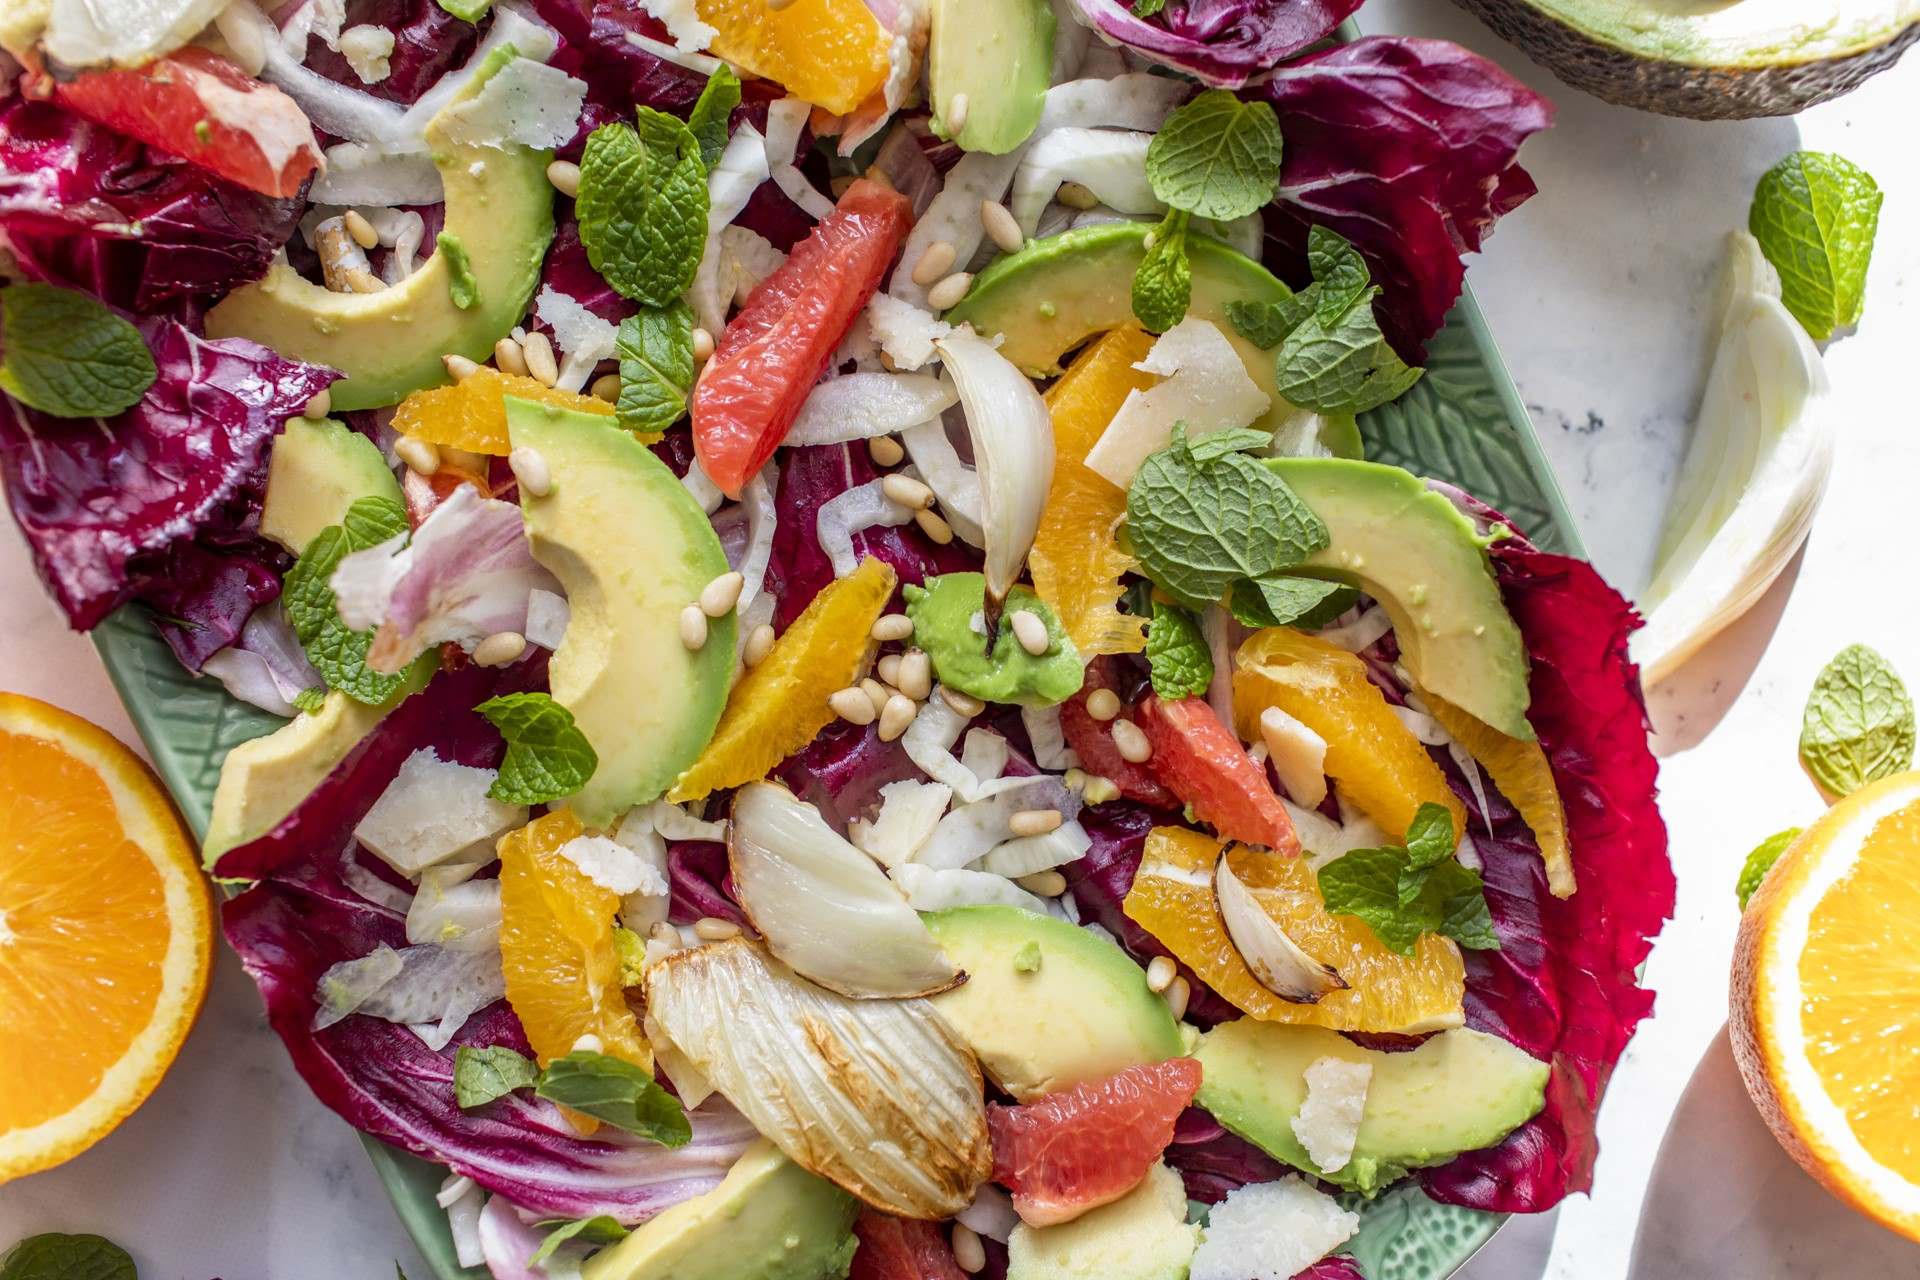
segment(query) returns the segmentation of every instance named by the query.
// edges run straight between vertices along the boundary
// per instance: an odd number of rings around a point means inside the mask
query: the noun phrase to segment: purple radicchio
[[[1361,5],[1362,0],[1173,0],[1152,17],[1136,17],[1130,0],[1071,0],[1080,18],[1104,39],[1216,87],[1239,88],[1329,35]]]
[[[372,83],[363,82],[344,56],[315,37],[309,40],[304,61],[308,68],[353,90],[398,103],[411,104],[451,70],[465,63],[479,40],[478,26],[452,15],[435,0],[347,0],[342,29],[368,24],[390,31],[395,38],[387,76]]]

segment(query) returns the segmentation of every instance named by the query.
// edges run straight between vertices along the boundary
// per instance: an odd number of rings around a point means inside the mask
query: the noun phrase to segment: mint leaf
[[[644,306],[621,324],[616,341],[620,383],[616,414],[621,426],[631,431],[664,432],[685,415],[695,373],[692,337],[694,315],[685,303],[677,299],[666,307]]]
[[[505,757],[488,796],[508,804],[545,804],[577,792],[592,776],[599,762],[595,750],[575,724],[572,713],[546,693],[530,692],[493,697],[475,708],[499,730],[508,745]]]
[[[100,1236],[91,1234],[44,1233],[23,1239],[0,1258],[0,1280],[136,1280],[137,1272],[134,1262],[124,1249]]]
[[[698,144],[704,169],[711,171],[728,142],[730,116],[740,103],[742,94],[741,83],[731,67],[723,62],[710,77],[690,113],[688,125]]]
[[[1313,313],[1320,295],[1311,285],[1307,290],[1282,300],[1270,301],[1235,300],[1227,304],[1228,320],[1239,335],[1265,351],[1276,347],[1306,318]]]
[[[491,8],[492,0],[437,0],[439,7],[450,15],[469,23],[477,23]]]
[[[577,1050],[550,1063],[535,1088],[537,1095],[668,1147],[684,1146],[691,1138],[691,1126],[679,1102],[644,1071],[615,1057]]]
[[[1332,582],[1277,573],[1269,573],[1234,583],[1227,606],[1241,624],[1251,627],[1294,626],[1304,629],[1315,629],[1326,625],[1351,607],[1358,594],[1354,589]]]
[[[1451,814],[1442,806],[1424,803],[1409,826],[1407,845],[1350,851],[1320,869],[1317,880],[1328,911],[1356,916],[1366,922],[1387,947],[1409,955],[1422,934],[1433,932],[1454,939],[1460,946],[1482,950],[1500,949],[1479,874],[1454,859],[1455,842]]]
[[[1178,210],[1171,210],[1155,231],[1145,255],[1136,271],[1131,290],[1131,303],[1134,314],[1147,329],[1163,333],[1183,320],[1191,300],[1191,268],[1186,249],[1189,215]]]
[[[1438,920],[1433,931],[1452,939],[1460,946],[1475,950],[1499,950],[1501,945],[1490,916],[1481,876],[1476,872],[1451,859],[1433,867],[1421,900],[1434,899]]]
[[[0,389],[32,408],[58,417],[107,417],[120,413],[138,402],[157,377],[156,364],[138,329],[102,303],[80,292],[37,283],[18,283],[0,291],[0,325],[4,325],[4,352],[0,356]]]
[[[347,536],[350,549],[356,552],[375,546],[407,532],[409,525],[405,509],[400,503],[385,497],[360,498],[352,503],[343,517],[341,526]]]
[[[1144,19],[1156,15],[1164,8],[1166,0],[1132,0],[1132,12],[1134,16]]]
[[[1152,139],[1146,155],[1146,176],[1156,196],[1174,209],[1217,220],[1232,220],[1254,213],[1277,196],[1283,145],[1276,112],[1266,101],[1243,101],[1224,89],[1208,89],[1173,112]]]
[[[1169,447],[1148,456],[1137,472],[1127,494],[1127,536],[1144,574],[1179,602],[1196,609],[1218,601],[1231,583],[1298,562],[1327,545],[1329,537],[1326,527],[1273,472],[1242,453],[1232,453],[1204,462],[1196,462],[1180,424]]]
[[[1871,176],[1841,156],[1801,150],[1789,155],[1760,178],[1749,214],[1749,229],[1781,277],[1784,305],[1816,341],[1826,341],[1837,328],[1857,323],[1862,311],[1867,274],[1884,196]]]
[[[296,692],[290,700],[291,704],[299,711],[307,713],[317,713],[325,703],[326,687],[322,685]]]
[[[1910,768],[1914,758],[1916,732],[1914,705],[1899,676],[1881,655],[1865,645],[1852,645],[1840,652],[1817,677],[1805,708],[1799,750],[1803,765],[1822,790],[1832,797],[1844,797],[1866,785]]]
[[[1353,915],[1367,923],[1386,946],[1402,954],[1411,954],[1420,936],[1431,929],[1434,923],[1407,909],[1400,899],[1400,879],[1407,862],[1403,848],[1354,849],[1322,867],[1318,873],[1318,884],[1328,912]]]
[[[580,235],[593,267],[622,295],[653,306],[668,307],[690,286],[704,249],[709,200],[702,146],[686,122],[644,106],[638,108],[636,126],[617,123],[601,126],[590,135],[583,152],[576,209]]]
[[[442,232],[437,235],[435,252],[447,262],[449,298],[458,310],[472,310],[482,302],[480,287],[471,266],[471,261],[463,242],[458,235]]]
[[[1408,826],[1404,843],[1412,865],[1417,868],[1431,867],[1452,856],[1457,845],[1451,812],[1439,803],[1427,802],[1420,805]]]
[[[1195,462],[1206,463],[1231,454],[1264,448],[1272,442],[1272,433],[1246,428],[1214,431],[1189,442],[1189,452]]]
[[[1276,385],[1281,396],[1297,406],[1328,414],[1364,412],[1397,398],[1416,382],[1425,370],[1406,365],[1383,338],[1372,308],[1372,298],[1382,291],[1375,285],[1363,290],[1360,299],[1331,321],[1325,318],[1324,293],[1317,298],[1315,312],[1289,332],[1276,354]]]
[[[1144,649],[1149,662],[1153,691],[1163,699],[1178,699],[1204,694],[1213,679],[1214,667],[1209,646],[1197,620],[1186,610],[1155,602]]]
[[[535,1084],[539,1074],[536,1063],[507,1046],[474,1047],[462,1045],[456,1052],[454,1084],[457,1105],[464,1110],[476,1108],[508,1095],[515,1090]]]
[[[548,1260],[561,1245],[573,1240],[600,1245],[616,1243],[628,1236],[629,1230],[616,1219],[608,1215],[597,1216],[559,1223],[545,1222],[540,1225],[552,1228],[525,1264],[530,1268],[539,1267]]]
[[[351,505],[341,525],[331,526],[315,536],[284,579],[282,598],[289,620],[309,660],[330,688],[337,689],[355,700],[372,706],[387,702],[399,688],[405,674],[384,674],[371,670],[365,662],[374,634],[373,630],[354,632],[340,619],[330,579],[345,555],[376,546],[408,531],[405,509],[388,497],[361,498]]]
[[[1310,228],[1307,254],[1311,275],[1318,290],[1314,311],[1323,324],[1333,324],[1351,308],[1361,301],[1370,283],[1370,274],[1364,258],[1347,240],[1324,226],[1316,225]]]
[[[1802,832],[1802,828],[1792,827],[1773,834],[1752,850],[1746,859],[1736,885],[1736,894],[1740,907],[1743,911],[1770,869]]]

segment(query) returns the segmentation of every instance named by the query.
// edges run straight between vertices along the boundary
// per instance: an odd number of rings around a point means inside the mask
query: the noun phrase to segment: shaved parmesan
[[[1359,1216],[1340,1207],[1339,1203],[1295,1175],[1274,1182],[1250,1184],[1234,1190],[1210,1211],[1203,1239],[1191,1262],[1190,1280],[1289,1280],[1349,1240],[1359,1228]]]
[[[1268,749],[1268,758],[1289,796],[1296,804],[1314,810],[1324,801],[1327,791],[1325,772],[1327,742],[1308,726],[1276,706],[1265,708],[1259,721],[1262,739]]]
[[[640,0],[640,8],[661,22],[673,40],[675,49],[683,53],[697,53],[707,48],[718,34],[716,28],[701,20],[694,0]]]
[[[554,342],[565,356],[554,386],[562,390],[577,391],[584,386],[596,365],[614,355],[618,331],[617,326],[599,316],[577,300],[546,284],[535,299],[534,313],[552,329]]]
[[[886,294],[875,293],[865,313],[873,339],[899,369],[909,371],[919,370],[934,358],[936,341],[952,334],[953,326],[914,304]]]
[[[528,642],[550,650],[556,649],[563,638],[570,618],[570,605],[565,597],[554,592],[538,589],[529,594],[525,635]]]
[[[451,950],[488,951],[497,947],[502,920],[500,884],[497,879],[475,880],[476,862],[432,867],[422,874],[420,886],[406,912],[406,935],[409,943],[437,945]]]
[[[1167,379],[1149,389],[1132,391],[1085,459],[1088,467],[1125,491],[1145,457],[1169,444],[1175,424],[1184,423],[1190,439],[1226,429],[1245,427],[1267,412],[1272,400],[1252,381],[1238,352],[1214,323],[1191,316],[1163,335],[1136,368]]]
[[[338,36],[337,49],[363,84],[374,84],[383,81],[391,74],[390,60],[395,44],[395,36],[390,29],[372,24],[360,24],[346,30]]]
[[[1325,1056],[1311,1063],[1305,1070],[1306,1095],[1290,1126],[1315,1166],[1323,1173],[1336,1173],[1350,1162],[1360,1126],[1372,1074],[1372,1065],[1365,1061],[1352,1061],[1336,1056]]]
[[[561,846],[558,852],[595,884],[623,897],[630,894],[665,895],[669,887],[663,874],[641,854],[626,844],[601,835],[581,835]]]
[[[449,107],[441,114],[441,129],[452,142],[502,149],[515,145],[548,150],[565,144],[575,135],[587,88],[586,83],[555,67],[526,57],[516,57],[487,80],[478,93]]]

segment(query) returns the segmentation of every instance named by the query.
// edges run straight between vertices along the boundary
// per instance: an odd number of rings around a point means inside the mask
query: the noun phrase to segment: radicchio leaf
[[[395,37],[387,77],[371,84],[362,81],[342,54],[326,46],[318,37],[310,39],[304,56],[308,68],[356,91],[394,102],[412,104],[447,72],[466,63],[480,37],[476,24],[455,17],[435,0],[348,0],[343,30],[368,23],[391,31]]]
[[[1193,76],[1212,86],[1238,89],[1331,33],[1362,4],[1362,0],[1173,0],[1150,18],[1135,17],[1131,0],[1071,0],[1080,17],[1108,42],[1125,46],[1147,58]]]

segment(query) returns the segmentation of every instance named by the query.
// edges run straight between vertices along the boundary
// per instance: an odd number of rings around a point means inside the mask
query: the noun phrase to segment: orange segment
[[[1508,736],[1434,695],[1423,692],[1422,697],[1436,720],[1485,771],[1504,797],[1520,812],[1541,850],[1551,890],[1558,897],[1570,896],[1576,888],[1563,801],[1557,789],[1547,757],[1537,741],[1522,741]]]
[[[764,0],[696,0],[700,19],[717,29],[709,47],[713,53],[755,74],[782,84],[791,94],[840,116],[855,111],[868,96],[882,87],[889,73],[890,36],[861,0],[799,0],[777,7]]]
[[[504,404],[507,395],[612,418],[615,406],[597,397],[557,390],[527,376],[509,374],[484,366],[456,384],[413,392],[395,410],[391,425],[396,431],[433,444],[504,457],[510,450]],[[640,437],[648,444],[659,437],[655,435]]]
[[[148,1096],[178,1052],[203,1001],[211,962],[212,906],[190,841],[161,786],[142,762],[104,730],[28,696],[0,694],[0,1012],[0,1182],[64,1162],[107,1134]]]
[[[1210,836],[1186,828],[1160,827],[1151,832],[1124,910],[1227,1000],[1259,1020],[1351,1031],[1417,1033],[1461,1025],[1465,972],[1458,949],[1448,940],[1431,934],[1421,938],[1410,957],[1390,951],[1358,918],[1327,913],[1307,861],[1238,845],[1229,848]],[[1218,910],[1213,889],[1214,868],[1224,848],[1231,868],[1267,912],[1305,952],[1338,970],[1350,988],[1329,993],[1314,1005],[1284,1001],[1258,982],[1232,943]]]
[[[769,654],[735,685],[715,733],[701,757],[682,774],[668,798],[679,803],[759,779],[787,757],[808,744],[836,717],[826,701],[832,694],[854,683],[872,652],[871,629],[891,598],[897,581],[894,570],[883,561],[867,557],[851,575],[824,588],[777,640]]]
[[[1119,612],[1122,575],[1137,568],[1137,562],[1120,548],[1115,533],[1125,516],[1125,492],[1084,465],[1084,460],[1131,391],[1151,388],[1160,378],[1132,368],[1149,352],[1154,339],[1139,329],[1112,330],[1088,347],[1045,395],[1054,429],[1055,471],[1028,563],[1038,594],[1050,604],[1083,655],[1139,652],[1145,648],[1145,619]]]
[[[1762,883],[1742,919],[1735,957],[1730,1028],[1736,1059],[1757,1105],[1787,1152],[1835,1194],[1896,1231],[1920,1241],[1920,1071],[1920,773],[1906,773],[1868,787],[1841,801],[1794,842]]]
[[[1369,679],[1362,659],[1319,638],[1286,628],[1267,628],[1246,639],[1237,654],[1234,693],[1236,727],[1244,740],[1259,741],[1259,716],[1268,706],[1278,706],[1327,741],[1325,768],[1345,796],[1396,839],[1401,839],[1421,803],[1438,803],[1452,812],[1456,836],[1464,830],[1465,810],[1447,784],[1444,774],[1412,732],[1395,716],[1383,693]]]
[[[558,850],[586,830],[569,810],[556,810],[499,839],[502,910],[501,950],[507,997],[542,1065],[571,1051],[582,1035],[598,1036],[603,1052],[651,1070],[651,1051],[624,997],[618,951],[613,931],[620,900],[617,894],[594,883]]]

